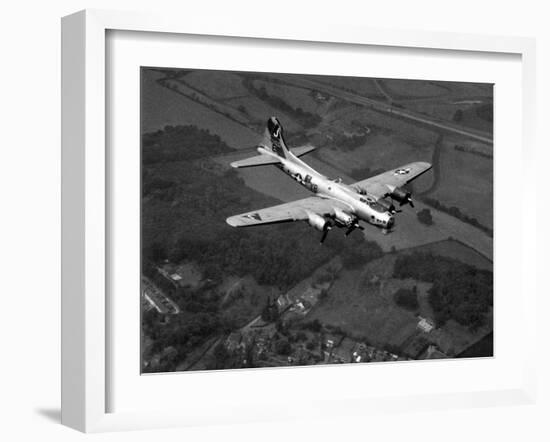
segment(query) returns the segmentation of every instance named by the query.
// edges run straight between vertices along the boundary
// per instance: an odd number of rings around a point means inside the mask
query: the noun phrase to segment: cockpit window
[[[376,202],[373,202],[369,204],[371,208],[377,211],[378,212],[382,213],[386,212],[386,209],[380,204]]]

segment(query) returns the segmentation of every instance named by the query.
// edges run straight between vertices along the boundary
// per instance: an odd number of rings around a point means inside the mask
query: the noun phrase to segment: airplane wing
[[[232,162],[231,167],[238,168],[253,167],[280,163],[278,157],[268,155],[264,154],[260,154],[249,158]],[[300,157],[307,154],[316,149],[314,146],[306,145],[295,148],[291,148],[290,150],[295,156]]]
[[[366,179],[355,183],[351,185],[352,187],[363,190],[372,195],[378,198],[384,197],[387,193],[391,191],[391,187],[399,187],[405,185],[429,170],[433,166],[429,163],[425,162],[414,162]]]
[[[242,214],[237,215],[227,218],[226,222],[233,227],[243,227],[296,221],[308,219],[308,213],[314,213],[323,216],[334,214],[334,208],[349,209],[346,204],[336,200],[315,196],[307,198]]]
[[[290,148],[290,150],[295,156],[300,157],[307,154],[316,149],[316,147],[315,146],[307,145],[306,145],[294,148]]]
[[[276,164],[280,162],[276,157],[265,155],[258,155],[252,157],[237,161],[231,163],[231,166],[235,168],[253,167],[272,164]]]

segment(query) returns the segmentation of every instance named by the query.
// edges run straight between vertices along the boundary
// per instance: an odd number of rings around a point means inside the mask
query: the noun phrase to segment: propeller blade
[[[356,220],[356,222],[350,225],[346,231],[345,234],[346,237],[350,234],[356,229],[360,229],[362,232],[364,229],[363,225],[362,227]]]
[[[320,244],[323,244],[328,234],[328,232],[333,228],[330,226],[326,226],[323,230],[323,232],[320,240]]]
[[[346,230],[345,235],[346,237],[353,232],[354,229],[355,231],[356,226],[357,225],[353,224]]]
[[[401,201],[400,203],[400,207],[401,207],[406,204],[407,204],[414,208],[413,199],[412,201],[411,195],[407,195],[407,197],[406,199]]]

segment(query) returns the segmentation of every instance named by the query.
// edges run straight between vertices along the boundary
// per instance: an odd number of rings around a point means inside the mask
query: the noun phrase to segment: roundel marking
[[[394,173],[396,175],[404,175],[409,173],[411,169],[409,168],[399,168],[401,169],[397,169]]]

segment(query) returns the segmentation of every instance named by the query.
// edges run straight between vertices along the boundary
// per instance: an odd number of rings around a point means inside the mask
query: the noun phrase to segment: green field
[[[257,80],[254,82],[256,87],[265,87],[268,94],[277,96],[281,98],[294,108],[301,108],[306,111],[316,113],[319,108],[319,103],[313,99],[311,91],[304,88],[295,87],[285,84],[281,84],[268,81]]]
[[[325,84],[347,90],[353,91],[366,97],[383,100],[384,96],[376,86],[373,80],[369,78],[347,77],[336,77],[317,75],[309,75],[304,77],[313,80],[322,84]]]
[[[455,240],[445,240],[443,241],[435,242],[406,250],[402,253],[422,252],[426,252],[441,256],[452,258],[464,263],[478,268],[493,271],[493,262],[488,259],[471,247],[465,245]]]
[[[214,99],[227,100],[249,95],[242,84],[242,80],[239,74],[235,73],[219,71],[211,71],[205,70],[203,71],[195,71],[188,74],[182,79],[189,85],[203,92]]]
[[[482,157],[473,153],[457,151],[454,147],[457,143],[448,137],[442,144],[439,163],[440,173],[440,181],[437,188],[428,195],[437,199],[447,207],[456,206],[464,213],[477,219],[483,225],[492,228],[493,224],[493,158]]]
[[[254,145],[258,140],[259,134],[196,102],[164,87],[156,82],[163,76],[157,72],[143,69],[142,74],[142,106],[141,111],[142,133],[152,132],[163,128],[167,125],[193,125],[208,130],[212,133],[218,135],[231,146],[235,148]]]
[[[425,81],[406,80],[394,79],[382,79],[384,80],[379,80],[389,95],[395,100],[404,99],[441,97],[449,94],[449,90],[445,83],[440,83]]]

